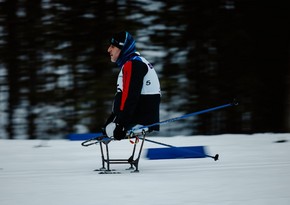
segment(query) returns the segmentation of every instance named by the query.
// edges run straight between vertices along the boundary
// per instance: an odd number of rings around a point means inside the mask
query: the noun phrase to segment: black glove
[[[114,133],[114,137],[116,140],[120,140],[125,138],[126,137],[126,133],[127,133],[125,128],[123,128],[125,127],[119,124],[116,124],[116,128],[114,130],[113,135]]]

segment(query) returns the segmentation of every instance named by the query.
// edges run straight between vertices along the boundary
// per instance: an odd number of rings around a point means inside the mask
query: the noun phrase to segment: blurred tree
[[[35,107],[40,100],[39,98],[38,100],[37,89],[38,82],[37,77],[37,72],[42,66],[41,55],[41,51],[43,44],[41,15],[41,0],[33,0],[29,1],[25,1],[23,7],[24,16],[21,19],[21,31],[22,35],[21,40],[22,43],[21,48],[21,55],[23,60],[20,64],[24,79],[20,90],[23,92],[23,98],[27,103],[27,113],[28,135],[29,139],[37,139],[36,126],[36,115],[34,111]]]
[[[8,113],[7,122],[7,131],[9,139],[13,139],[15,134],[15,130],[14,129],[16,125],[15,120],[15,115],[16,109],[19,104],[19,87],[20,87],[19,83],[21,75],[19,72],[20,68],[19,59],[18,57],[20,52],[20,43],[18,38],[19,32],[19,22],[16,14],[17,8],[18,10],[17,0],[12,0],[10,1],[2,2],[1,9],[1,16],[3,20],[1,20],[2,26],[6,30],[2,29],[2,35],[1,33],[2,39],[6,42],[6,46],[2,46],[1,53],[1,61],[6,68],[7,73],[8,95],[8,103],[7,101],[8,106],[7,115]]]
[[[70,0],[72,1],[56,0],[45,1],[37,0],[6,0],[0,2],[0,65],[1,83],[0,103],[1,123],[7,128],[0,131],[7,134],[10,139],[24,137],[31,139],[42,138],[62,137],[71,132],[98,132],[111,111],[112,101],[115,90],[115,81],[119,70],[110,60],[107,53],[108,41],[112,33],[122,30],[129,30],[136,37],[138,49],[154,64],[160,75],[163,94],[161,115],[163,119],[174,117],[180,113],[187,113],[230,102],[234,98],[239,98],[240,106],[198,116],[162,129],[166,135],[175,134],[182,130],[188,134],[250,133],[257,132],[285,132],[289,123],[287,104],[289,110],[289,86],[287,76],[289,76],[289,14],[287,5],[250,0],[196,0],[192,1],[182,0],[155,0],[144,1],[138,0],[86,1]]]

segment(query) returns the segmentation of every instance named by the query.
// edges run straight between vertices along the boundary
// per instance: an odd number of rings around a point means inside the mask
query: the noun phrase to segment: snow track
[[[114,204],[139,205],[175,205],[179,204],[188,205],[200,204],[229,205],[233,204],[262,205],[273,204],[290,205],[290,134],[284,134],[228,135],[183,137],[181,136],[166,138],[159,137],[151,139],[178,146],[206,146],[209,154],[220,153],[220,160],[216,161],[209,158],[191,159],[157,160],[148,160],[142,157],[139,165],[140,173],[131,173],[126,169],[129,165],[112,165],[111,169],[115,169],[122,174],[105,175],[99,174],[93,170],[101,167],[101,160],[98,146],[87,148],[82,147],[79,142],[74,142],[63,140],[55,140],[47,141],[45,147],[37,146],[42,141],[16,140],[0,140],[0,205],[40,205],[78,205],[82,204],[91,205],[99,204],[104,205]],[[125,157],[130,155],[132,145],[127,141],[113,142],[111,146],[113,156]],[[145,149],[159,146],[145,142]],[[274,143],[281,139],[285,139],[286,143]]]

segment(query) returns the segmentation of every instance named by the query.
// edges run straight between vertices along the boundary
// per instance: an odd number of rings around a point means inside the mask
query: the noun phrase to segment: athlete
[[[159,108],[161,96],[161,93],[159,80],[155,70],[149,62],[136,51],[135,41],[129,32],[123,31],[113,35],[110,41],[110,45],[107,50],[110,55],[111,61],[117,64],[120,70],[117,80],[117,91],[114,99],[112,113],[104,125],[104,132],[108,137],[112,137],[118,140],[124,139],[128,130],[129,130],[136,125],[148,125],[159,122]],[[150,131],[155,130],[159,131],[159,125],[148,128]]]

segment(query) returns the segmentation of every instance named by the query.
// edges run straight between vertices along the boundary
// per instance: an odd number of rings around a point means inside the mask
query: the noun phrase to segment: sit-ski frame
[[[134,173],[139,172],[139,162],[141,155],[145,139],[146,132],[142,132],[141,144],[139,149],[138,156],[134,159],[137,147],[137,146],[139,140],[138,136],[132,136],[132,138],[135,138],[134,143],[132,154],[128,159],[110,159],[108,142],[100,142],[100,147],[102,163],[102,167],[100,169],[94,170],[96,171],[100,171],[100,174],[113,174],[118,173],[120,172],[115,172],[115,170],[111,170],[110,165],[113,164],[130,164],[130,167],[126,170],[132,170],[134,171],[130,171]],[[104,148],[103,146],[104,144]],[[135,170],[134,168],[135,166]]]

